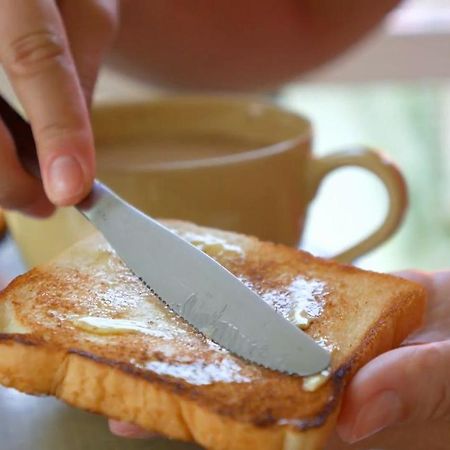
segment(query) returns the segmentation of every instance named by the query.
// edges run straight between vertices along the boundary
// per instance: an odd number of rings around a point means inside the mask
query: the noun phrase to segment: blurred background
[[[450,266],[450,20],[450,0],[414,0],[405,3],[388,17],[382,28],[339,60],[310,77],[309,82],[286,87],[278,96],[281,102],[312,117],[317,132],[316,151],[321,154],[337,148],[348,148],[361,143],[383,150],[398,163],[405,175],[409,186],[410,208],[403,226],[397,234],[380,248],[358,262],[361,266],[377,270],[393,270],[411,267],[430,269],[442,268]],[[376,180],[367,181],[368,175],[357,169],[344,169],[339,173],[330,176],[324,185],[321,194],[311,209],[310,224],[305,237],[305,247],[319,250],[344,247],[345,243],[366,233],[381,216],[386,204],[384,191]]]
[[[340,149],[347,149],[364,144],[382,150],[396,162],[404,173],[409,186],[410,207],[403,225],[397,234],[377,250],[357,262],[361,267],[385,271],[414,267],[433,269],[449,267],[450,261],[450,0],[409,0],[389,16],[378,30],[343,56],[320,70],[271,94],[273,100],[312,119],[315,130],[315,152],[320,155]],[[327,178],[318,197],[310,209],[309,220],[303,244],[306,249],[321,255],[331,255],[367,234],[380,222],[386,208],[387,198],[383,188],[375,178],[359,169],[342,169]],[[143,95],[151,96],[158,92],[106,70],[102,73],[96,94],[96,101],[101,102],[119,101],[123,98],[141,100]]]

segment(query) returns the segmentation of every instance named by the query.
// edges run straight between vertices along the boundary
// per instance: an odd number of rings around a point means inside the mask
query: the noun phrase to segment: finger
[[[437,272],[428,273],[420,272],[406,272],[406,277],[411,280],[417,282],[426,288],[428,295],[427,309],[425,319],[425,328],[418,330],[407,338],[403,345],[414,344],[421,344],[442,341],[447,339],[450,335],[450,270]]]
[[[65,27],[71,51],[77,70],[79,80],[88,104],[90,103],[99,68],[106,53],[114,40],[118,22],[118,9],[116,0],[85,0],[82,9],[78,3],[71,0],[60,0],[58,4]]]
[[[13,86],[30,120],[37,145],[45,190],[51,201],[62,206],[72,204],[82,199],[90,190],[94,172],[94,149],[87,108],[72,59],[61,19],[55,3],[48,0],[3,0],[0,18],[0,59]]]
[[[52,211],[52,206],[46,198],[41,183],[24,170],[17,157],[13,140],[5,125],[0,120],[0,205],[7,209],[11,209],[20,210],[36,216],[44,216],[49,215]]]
[[[423,271],[415,270],[406,270],[404,271],[396,272],[395,275],[421,285],[426,289],[428,296],[432,295],[434,291],[433,281],[433,277],[431,273]]]
[[[348,442],[354,442],[369,436],[389,426],[406,421],[415,422],[422,422],[446,417],[450,417],[450,340],[444,342],[400,348],[382,355],[371,362],[357,373],[346,393],[338,425],[338,431],[342,439]]]
[[[139,439],[150,439],[158,437],[158,435],[154,433],[145,430],[135,425],[123,422],[113,420],[109,420],[109,427],[111,432],[116,435],[121,437]]]

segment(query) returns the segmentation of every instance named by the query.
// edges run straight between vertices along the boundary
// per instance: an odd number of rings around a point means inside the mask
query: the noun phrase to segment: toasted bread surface
[[[261,242],[253,238],[173,221],[166,224],[183,237],[209,254],[242,279],[280,313],[290,320],[300,319],[308,334],[333,352],[329,380],[312,392],[305,389],[305,380],[256,366],[232,355],[198,333],[171,312],[131,273],[100,235],[94,235],[76,245],[56,260],[15,279],[0,297],[0,383],[34,394],[52,394],[77,407],[134,423],[172,438],[194,441],[210,449],[320,449],[334,425],[344,387],[356,370],[373,357],[400,344],[409,333],[420,325],[425,305],[424,290],[411,282],[326,261],[284,246]]]

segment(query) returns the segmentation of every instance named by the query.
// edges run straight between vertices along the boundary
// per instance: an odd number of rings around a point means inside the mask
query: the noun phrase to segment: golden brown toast
[[[167,222],[168,226],[212,256],[242,279],[280,313],[291,320],[297,319],[311,336],[333,352],[329,378],[301,378],[272,371],[250,364],[222,349],[199,334],[168,310],[124,265],[100,235],[96,234],[74,246],[54,261],[17,278],[0,294],[0,383],[33,394],[51,394],[77,407],[135,424],[172,438],[196,442],[209,449],[308,450],[321,449],[335,424],[344,387],[356,370],[375,356],[400,344],[407,335],[420,325],[425,305],[425,294],[422,288],[410,282],[390,276],[368,272],[326,261],[284,246],[261,242],[254,238],[200,227],[180,222]]]

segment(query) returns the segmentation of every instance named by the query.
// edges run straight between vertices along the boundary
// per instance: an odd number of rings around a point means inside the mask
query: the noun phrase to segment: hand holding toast
[[[429,301],[425,327],[409,338],[404,346],[381,355],[369,363],[358,372],[347,390],[339,421],[338,430],[341,437],[348,442],[354,442],[369,436],[387,427],[400,424],[409,424],[413,427],[429,422],[444,421],[450,419],[450,271],[429,274],[417,272],[402,272],[401,276],[420,283],[428,289]]]

